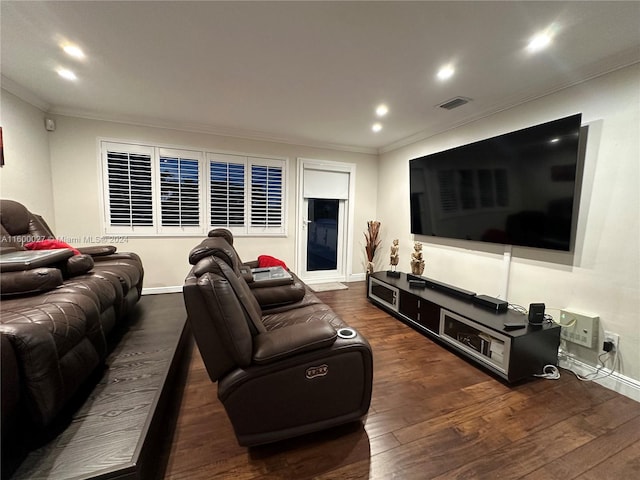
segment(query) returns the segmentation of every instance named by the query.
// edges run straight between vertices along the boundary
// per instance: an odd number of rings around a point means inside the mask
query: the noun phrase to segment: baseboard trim
[[[593,381],[604,387],[617,392],[634,400],[640,403],[640,381],[631,378],[614,371],[610,376]],[[574,358],[569,358],[560,360],[559,365],[563,368],[568,369],[583,376],[593,374],[597,371],[596,367],[592,366]]]
[[[167,287],[157,287],[143,288],[141,294],[144,295],[165,294],[170,293],[182,293],[182,286],[169,286]]]
[[[364,273],[359,273],[357,274],[350,274],[348,277],[348,282],[366,281],[366,274]]]
[[[153,295],[157,294],[178,293],[182,293],[182,286],[168,286],[166,287],[155,287],[143,288],[142,295]],[[344,282],[344,279],[339,278],[335,279],[318,279],[312,280],[313,279],[302,280],[307,284],[311,284],[324,283],[332,281],[340,282]],[[347,282],[366,281],[366,274],[361,273],[359,274],[349,274]]]

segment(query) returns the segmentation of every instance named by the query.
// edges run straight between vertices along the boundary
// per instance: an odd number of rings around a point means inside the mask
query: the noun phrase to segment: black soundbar
[[[430,279],[413,275],[407,273],[407,281],[422,281],[426,283],[426,287],[446,293],[451,295],[456,296],[467,299],[471,299],[475,297],[476,293],[450,285]]]
[[[508,304],[506,301],[485,295],[478,295],[472,300],[475,304],[496,312],[504,312],[508,309]]]

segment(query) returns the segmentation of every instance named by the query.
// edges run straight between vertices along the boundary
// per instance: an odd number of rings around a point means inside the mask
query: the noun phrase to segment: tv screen
[[[578,160],[581,113],[571,116],[422,157],[410,160],[410,190],[411,230],[413,234],[479,241],[567,251],[571,250],[571,241]]]

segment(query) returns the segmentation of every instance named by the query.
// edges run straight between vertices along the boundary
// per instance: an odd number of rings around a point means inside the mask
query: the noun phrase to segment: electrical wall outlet
[[[561,332],[561,338],[569,342],[584,346],[590,348],[596,347],[598,339],[599,316],[595,315],[591,315],[582,313],[567,309],[560,312],[560,322],[564,325],[574,323],[569,327],[562,327]]]
[[[619,335],[615,333],[607,331],[605,331],[604,334],[602,343],[609,341],[613,343],[614,347],[613,351],[617,351],[619,347]]]

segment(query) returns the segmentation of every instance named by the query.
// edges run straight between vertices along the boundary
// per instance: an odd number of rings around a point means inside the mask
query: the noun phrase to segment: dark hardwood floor
[[[350,289],[317,294],[351,325],[357,328],[368,338],[374,353],[374,385],[371,409],[364,425],[351,425],[263,447],[249,449],[238,446],[222,406],[216,398],[216,386],[208,378],[198,350],[194,349],[165,474],[166,479],[377,479],[559,479],[623,479],[640,478],[640,403],[595,384],[580,382],[570,373],[562,370],[560,380],[535,379],[512,387],[373,306],[365,299],[365,282],[348,284]]]

